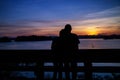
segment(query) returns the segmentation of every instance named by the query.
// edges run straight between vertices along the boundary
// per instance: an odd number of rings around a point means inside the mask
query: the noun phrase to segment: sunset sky
[[[78,35],[90,35],[105,34],[103,35],[119,34],[120,36],[120,0],[0,0],[0,36],[13,36],[32,35],[45,35],[49,36],[54,35],[58,35],[59,31],[63,28],[64,28],[65,24],[71,24],[73,29],[72,32],[77,34]]]

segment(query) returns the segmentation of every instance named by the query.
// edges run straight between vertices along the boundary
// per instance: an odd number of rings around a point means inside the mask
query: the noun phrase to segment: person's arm
[[[56,43],[54,42],[56,42],[55,38],[53,41],[52,39],[51,50],[54,50]]]

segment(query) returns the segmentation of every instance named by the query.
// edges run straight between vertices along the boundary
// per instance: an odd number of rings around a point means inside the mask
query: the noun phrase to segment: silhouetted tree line
[[[5,42],[18,41],[16,42],[23,41],[39,41],[52,40],[58,36],[40,36],[32,35],[30,36],[18,36],[15,38],[6,37],[6,36],[0,38],[0,42]],[[114,34],[112,35],[79,35],[79,39],[88,39],[92,38],[95,39],[93,38],[97,39],[101,38],[106,39],[120,39],[120,35],[116,35]]]
[[[116,35],[115,34],[111,35],[79,35],[79,38],[82,39],[86,39],[95,38],[100,39],[98,38],[109,39],[120,39],[120,35]]]
[[[38,41],[51,40],[53,38],[49,36],[37,36],[33,35],[31,36],[19,36],[14,40],[17,41]]]
[[[0,42],[11,42],[11,38],[7,37],[2,37],[1,39],[0,37]]]

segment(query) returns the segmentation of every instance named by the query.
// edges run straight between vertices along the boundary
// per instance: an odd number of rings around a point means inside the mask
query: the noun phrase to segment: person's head
[[[63,37],[65,35],[65,31],[66,30],[62,29],[59,34],[60,37]]]
[[[70,24],[66,24],[64,29],[69,33],[71,32],[72,28]]]

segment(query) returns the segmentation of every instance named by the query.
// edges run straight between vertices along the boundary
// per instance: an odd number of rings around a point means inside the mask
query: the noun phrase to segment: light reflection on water
[[[80,39],[81,44],[80,42],[79,47],[79,49],[120,49],[120,39],[111,39],[107,40],[101,39]]]

